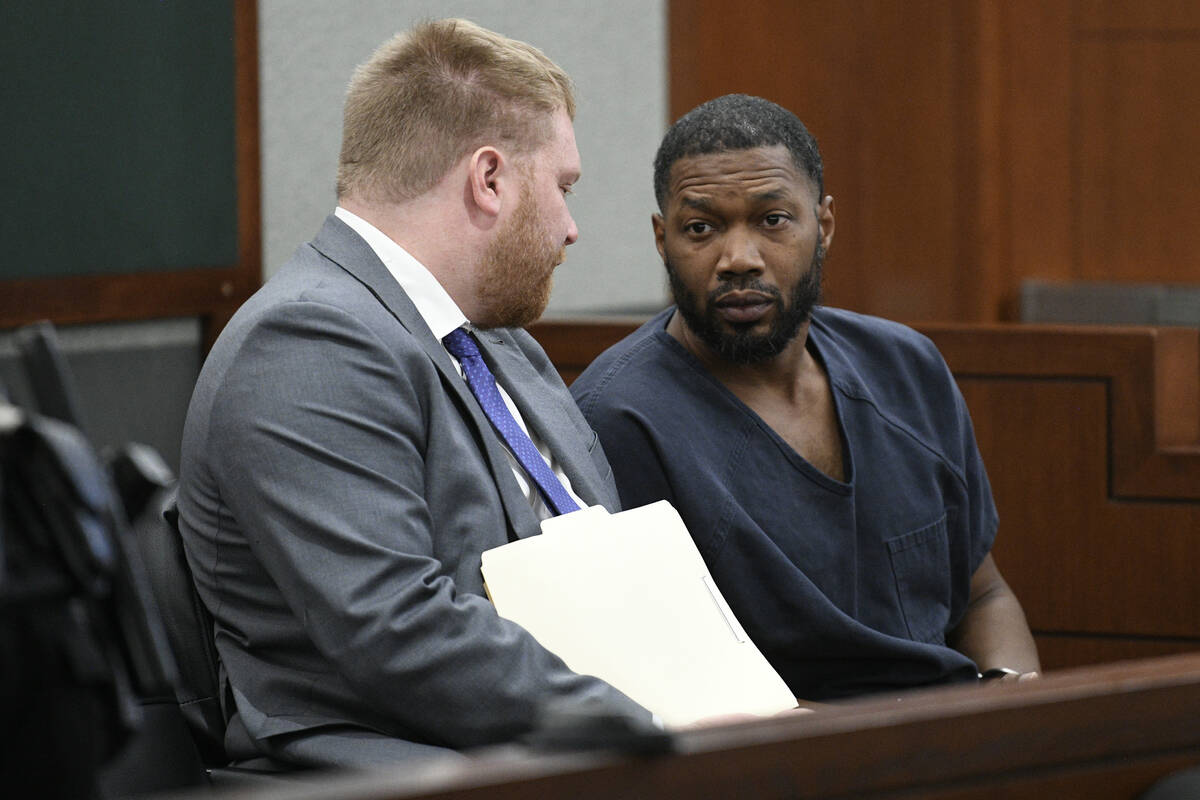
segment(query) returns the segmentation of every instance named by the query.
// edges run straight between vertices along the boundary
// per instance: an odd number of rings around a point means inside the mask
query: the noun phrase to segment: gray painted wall
[[[570,202],[581,236],[558,271],[549,309],[551,314],[657,308],[665,303],[665,284],[648,221],[654,205],[651,181],[652,157],[667,124],[665,0],[444,0],[259,0],[260,94],[262,150],[264,271],[269,277],[298,245],[312,237],[335,202],[334,186],[344,92],[351,73],[385,39],[422,18],[460,16],[538,47],[570,73],[577,87],[576,135],[583,161],[583,176]]]

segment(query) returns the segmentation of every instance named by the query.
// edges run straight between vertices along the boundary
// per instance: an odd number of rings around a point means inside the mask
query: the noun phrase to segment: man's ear
[[[664,241],[665,231],[665,223],[661,214],[657,213],[653,213],[651,219],[655,239],[656,247],[661,257],[665,260],[665,245]]]
[[[476,150],[470,158],[468,173],[468,191],[476,207],[484,214],[490,216],[498,216],[502,207],[499,183],[502,173],[509,169],[509,162],[501,152],[492,146],[485,146]]]
[[[827,251],[832,243],[835,227],[834,212],[834,200],[831,195],[827,195],[820,204],[817,210],[817,217],[820,234],[820,241],[824,249]]]

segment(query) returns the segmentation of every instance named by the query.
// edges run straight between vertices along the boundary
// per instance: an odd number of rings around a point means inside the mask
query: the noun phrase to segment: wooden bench
[[[530,798],[567,798],[571,800],[745,798],[760,800],[807,798],[921,798],[925,800],[1043,800],[1047,798],[1135,798],[1162,775],[1200,763],[1200,655],[1186,655],[1061,671],[1034,683],[946,688],[828,707],[811,714],[680,733],[675,754],[640,757],[601,752],[535,753],[513,746],[483,751],[462,762],[412,763],[366,774],[321,776],[242,796],[263,800],[301,797],[346,800],[398,800],[403,797],[448,800],[526,800]]]

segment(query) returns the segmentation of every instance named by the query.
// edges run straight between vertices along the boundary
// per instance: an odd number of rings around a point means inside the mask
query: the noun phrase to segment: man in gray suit
[[[480,552],[539,532],[539,520],[580,505],[618,506],[612,474],[597,440],[539,346],[520,328],[539,317],[548,299],[552,271],[578,234],[564,199],[581,170],[572,127],[574,103],[567,76],[538,50],[460,20],[442,20],[421,25],[385,43],[354,75],[347,95],[336,209],[314,240],[303,246],[235,315],[216,343],[199,377],[184,432],[179,498],[180,526],[200,594],[216,620],[216,639],[232,701],[226,747],[235,759],[264,755],[303,765],[360,765],[508,740],[530,731],[542,703],[588,703],[649,720],[649,714],[608,684],[572,672],[521,628],[500,618],[483,595]],[[503,444],[491,418],[502,405],[528,438]],[[482,362],[500,385],[482,403],[472,392]],[[448,344],[465,338],[482,352],[482,361]]]

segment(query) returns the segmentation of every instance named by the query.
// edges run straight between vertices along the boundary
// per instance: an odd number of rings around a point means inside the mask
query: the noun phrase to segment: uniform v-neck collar
[[[819,335],[814,341],[813,333],[818,327],[810,324],[808,341],[812,348],[811,353],[824,367],[830,384],[838,430],[843,446],[843,460],[847,475],[846,482],[838,481],[815,467],[778,434],[762,417],[712,374],[695,355],[690,352],[666,330],[666,325],[675,309],[665,311],[654,330],[654,335],[664,341],[668,352],[672,353],[718,392],[725,400],[736,408],[774,443],[801,474],[821,486],[838,494],[851,494],[853,490],[855,471],[851,445],[843,422],[845,393],[842,383],[829,359],[825,357]]]

